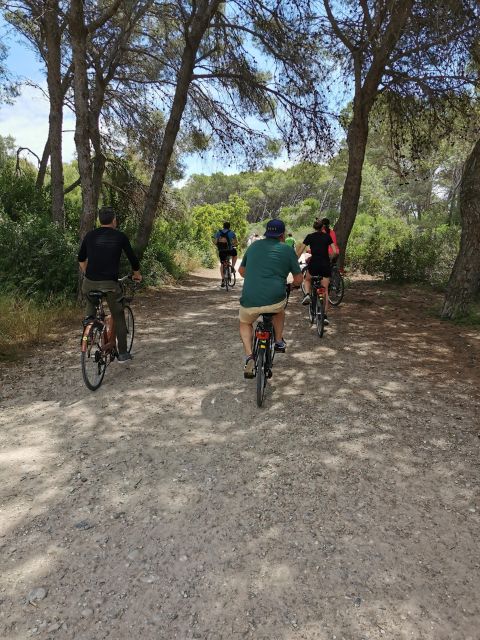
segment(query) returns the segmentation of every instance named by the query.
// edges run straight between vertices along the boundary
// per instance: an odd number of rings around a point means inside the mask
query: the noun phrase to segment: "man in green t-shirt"
[[[285,244],[289,245],[290,246],[294,249],[295,249],[296,243],[295,239],[293,238],[292,233],[288,233],[288,235],[285,239]]]
[[[244,255],[239,271],[244,280],[239,312],[240,328],[240,334],[245,350],[245,362],[244,377],[249,378],[254,377],[254,363],[252,351],[253,324],[261,313],[271,313],[275,314],[272,321],[275,333],[275,348],[284,352],[286,346],[283,337],[283,331],[285,318],[286,290],[286,280],[290,272],[294,275],[293,282],[298,285],[302,283],[302,275],[296,254],[292,247],[285,244],[285,226],[282,220],[274,219],[267,223],[264,241],[251,244]]]

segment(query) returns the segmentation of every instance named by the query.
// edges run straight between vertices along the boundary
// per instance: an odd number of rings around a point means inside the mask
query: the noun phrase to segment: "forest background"
[[[217,261],[211,235],[228,219],[244,247],[249,233],[263,233],[266,219],[280,216],[298,241],[303,239],[316,217],[327,217],[336,225],[347,269],[378,276],[397,283],[421,283],[446,290],[443,317],[473,319],[480,281],[479,144],[478,109],[478,4],[465,0],[374,2],[247,1],[154,2],[2,1],[3,32],[33,52],[46,81],[41,87],[49,99],[49,133],[42,153],[34,153],[20,130],[0,138],[0,310],[3,357],[15,340],[40,339],[45,317],[74,314],[78,282],[76,255],[80,239],[94,226],[97,207],[105,203],[117,209],[121,228],[131,237],[142,258],[142,271],[151,286],[182,275],[200,265],[213,266]],[[0,100],[13,104],[29,79],[18,80],[8,64],[6,43],[0,46]],[[191,158],[212,154],[238,172],[190,173]],[[65,113],[74,113],[76,158],[64,161]]]

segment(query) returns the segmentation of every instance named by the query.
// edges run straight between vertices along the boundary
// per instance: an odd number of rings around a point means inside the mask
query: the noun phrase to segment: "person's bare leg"
[[[240,321],[239,326],[240,334],[242,341],[244,347],[245,355],[248,356],[252,355],[252,348],[253,328],[252,324],[246,323]]]
[[[232,267],[235,268],[235,265],[237,261],[238,257],[239,256],[232,256]]]
[[[275,338],[276,341],[279,341],[283,339],[283,332],[285,320],[285,311],[283,310],[275,314],[272,319],[272,323],[274,328]]]
[[[311,275],[307,269],[305,280],[304,283],[304,288],[307,296],[308,295],[309,295],[311,291]]]

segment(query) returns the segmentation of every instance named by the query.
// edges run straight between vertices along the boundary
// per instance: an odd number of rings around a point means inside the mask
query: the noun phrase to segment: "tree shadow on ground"
[[[261,639],[400,638],[463,639],[477,637],[479,572],[474,570],[478,535],[478,442],[474,415],[480,399],[473,369],[456,374],[455,338],[431,332],[393,311],[361,303],[368,295],[360,286],[348,292],[345,306],[331,312],[332,323],[322,341],[307,325],[306,312],[294,298],[288,308],[287,354],[277,356],[264,408],[256,408],[254,382],[243,381],[236,315],[239,293],[219,291],[217,280],[197,277],[140,304],[137,356],[130,368],[110,367],[103,387],[93,395],[81,386],[78,362],[51,363],[51,354],[45,353],[16,388],[16,398],[5,401],[1,419],[5,443],[1,475],[5,517],[2,524],[3,638],[25,637],[27,633],[64,638],[128,638],[133,631],[147,638]],[[35,606],[21,603],[31,587],[46,584],[49,595]],[[77,355],[77,341],[72,339],[69,354]],[[62,383],[52,386],[52,369]]]

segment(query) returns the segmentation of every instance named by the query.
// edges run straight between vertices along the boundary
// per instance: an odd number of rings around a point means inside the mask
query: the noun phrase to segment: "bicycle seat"
[[[104,296],[106,295],[105,292],[97,290],[92,290],[86,294],[86,297],[93,303],[97,305],[98,305]]]
[[[271,320],[275,314],[271,313],[264,313],[260,315],[262,315],[264,320]]]

